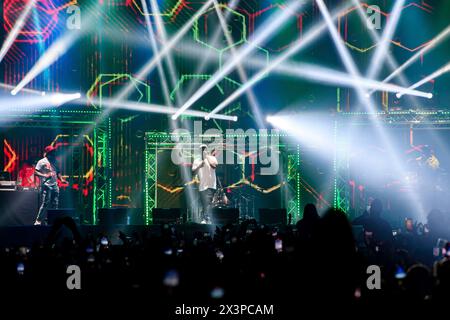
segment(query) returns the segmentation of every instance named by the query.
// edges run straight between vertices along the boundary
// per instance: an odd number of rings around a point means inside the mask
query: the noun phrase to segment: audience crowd
[[[320,217],[313,204],[306,205],[302,219],[296,225],[282,226],[259,225],[255,220],[246,220],[237,225],[218,226],[214,232],[198,231],[189,236],[179,225],[163,225],[159,233],[147,232],[128,234],[120,233],[121,243],[113,245],[107,236],[90,234],[82,236],[73,220],[65,217],[54,224],[45,242],[37,243],[30,247],[3,247],[0,253],[0,281],[2,292],[28,293],[35,294],[45,289],[57,294],[98,296],[119,295],[125,296],[144,295],[150,301],[166,301],[170,303],[217,303],[232,302],[284,304],[302,305],[312,301],[331,301],[357,305],[377,305],[394,301],[414,303],[445,303],[450,295],[450,235],[448,215],[436,210],[429,212],[427,224],[412,224],[394,231],[384,217],[381,200],[374,200],[367,212],[351,222],[343,212],[331,209]],[[79,266],[81,273],[81,290],[68,291],[66,282],[68,277],[67,268],[70,264]],[[380,271],[379,285],[374,275],[369,266],[378,266]],[[71,236],[60,237],[61,229],[71,230]]]

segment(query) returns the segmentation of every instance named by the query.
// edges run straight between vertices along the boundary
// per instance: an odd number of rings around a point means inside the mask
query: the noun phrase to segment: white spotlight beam
[[[30,89],[26,89],[25,87],[22,91],[30,94],[37,95],[41,95],[44,93],[41,91]],[[14,89],[16,87],[11,85],[3,83],[0,83],[0,87],[10,91]]]
[[[323,17],[325,21],[334,43],[337,49],[342,61],[350,75],[355,78],[360,76],[358,69],[349,52],[345,46],[339,34],[332,18],[326,6],[322,0],[315,0]],[[357,89],[357,87],[354,88]]]
[[[357,8],[357,12],[360,18],[363,23],[366,23],[367,19],[367,17],[366,13],[363,9],[363,7],[359,0],[352,0],[353,4]],[[397,63],[390,52],[386,52],[386,58],[390,67],[391,67],[392,71],[398,68],[398,64]],[[374,43],[379,43],[381,42],[381,38],[375,29],[368,28],[369,34],[371,38]],[[405,86],[406,86],[406,78],[405,80],[403,76],[404,83],[401,84]]]
[[[9,33],[4,42],[1,49],[0,50],[0,62],[2,61],[9,50],[13,44],[24,25],[30,13],[32,8],[35,6],[36,0],[29,0],[19,17],[16,22],[13,28]]]
[[[233,70],[240,61],[244,59],[254,50],[255,46],[259,46],[264,41],[268,39],[282,26],[289,14],[289,10],[286,10],[273,19],[267,25],[263,27],[261,32],[257,33],[250,41],[252,42],[243,46],[235,57],[219,71],[214,74],[200,89],[195,92],[189,100],[185,102],[183,106],[172,116],[172,119],[177,119],[183,112],[189,108],[227,75]],[[295,11],[302,5],[301,1],[294,1],[289,4],[289,9]]]
[[[231,55],[233,59],[236,59],[237,53],[236,48],[232,46],[233,40],[227,28],[226,19],[223,15],[220,9],[219,4],[216,0],[214,0],[214,6],[219,19],[220,24],[223,32],[226,38],[227,43],[230,47]],[[256,96],[250,87],[249,90],[246,90],[247,98],[256,120],[258,127],[263,128],[264,124],[259,103]],[[241,83],[245,84],[249,81],[248,77],[241,63],[238,61],[237,67],[238,73]]]
[[[152,10],[155,14],[155,18],[157,27],[157,32],[160,36],[162,40],[162,44],[165,48],[168,44],[168,40],[166,31],[161,17],[160,10],[158,4],[156,0],[150,0]],[[174,61],[171,52],[169,51],[166,56],[168,68],[169,68],[169,74],[172,87],[175,87],[177,79],[177,73],[176,71]]]
[[[281,56],[269,66],[263,69],[256,75],[234,92],[209,113],[206,119],[220,111],[238,98],[262,79],[267,72],[275,72],[284,75],[305,79],[323,84],[337,85],[341,86],[354,87],[358,85],[365,89],[373,89],[396,93],[401,91],[406,93],[405,89],[410,95],[428,98],[432,97],[431,93],[414,90],[409,88],[405,88],[394,84],[389,84],[374,80],[369,79],[362,77],[352,77],[345,73],[334,70],[305,63],[299,63],[283,62],[289,57]],[[264,66],[263,61],[251,61],[250,64],[257,66]]]
[[[354,81],[361,75],[360,74],[349,52],[342,42],[336,27],[331,19],[327,8],[323,1],[324,0],[316,0],[323,17],[327,23],[328,28],[332,36],[332,38],[337,48],[347,70],[350,74]],[[370,113],[375,113],[376,109],[372,101],[363,88],[358,82],[355,82],[355,89],[360,100],[365,108]],[[383,126],[378,121],[372,121],[377,133],[381,138],[389,153],[395,156],[396,151],[389,138]],[[395,157],[393,165],[398,172],[404,173],[404,167],[399,158]],[[410,194],[410,200],[420,209],[420,204],[417,200],[417,195],[414,194]]]
[[[365,89],[376,89],[395,93],[409,88],[406,86],[401,86],[361,77],[357,77],[355,81],[346,73],[341,72],[334,69],[327,68],[305,63],[298,63],[291,61],[285,61],[294,54],[298,53],[308,45],[311,38],[309,30],[301,41],[294,43],[291,51],[288,50],[285,54],[277,56],[268,66],[265,59],[259,58],[247,59],[241,63],[256,69],[261,70],[246,82],[237,90],[232,93],[221,105],[223,108],[261,80],[270,72],[274,72],[282,75],[309,80],[322,84],[343,85],[351,87],[358,83]],[[201,51],[195,45],[187,43],[183,43],[183,55],[195,59],[202,61],[213,58],[207,56],[208,54]],[[410,95],[420,97],[429,98],[432,93],[415,90],[409,92]],[[230,56],[229,52],[226,59]],[[301,46],[300,50],[297,46]]]
[[[20,91],[27,85],[36,77],[55,62],[71,48],[81,36],[88,32],[93,26],[93,22],[95,20],[92,12],[89,16],[84,19],[85,23],[83,27],[83,31],[77,32],[69,32],[64,35],[54,42],[32,67],[31,69],[19,83],[11,92],[11,94],[16,95]],[[95,10],[91,11],[95,13]]]
[[[55,93],[53,94],[48,94],[44,95],[47,97],[48,95],[51,104],[54,106],[60,106],[71,101],[77,100],[81,98],[81,94],[79,93],[68,94],[60,93]]]
[[[256,69],[261,70],[247,81],[224,102],[225,106],[234,99],[238,97],[261,80],[270,72],[275,72],[279,74],[318,82],[324,84],[340,85],[341,83],[347,86],[350,84],[351,78],[347,73],[343,73],[336,70],[305,63],[296,63],[292,61],[285,61],[295,53],[299,53],[305,44],[307,46],[310,39],[310,35],[308,31],[305,37],[299,42],[293,44],[293,50],[285,53],[285,55],[274,56],[275,59],[268,65],[265,59],[259,58],[247,59],[241,63]],[[396,93],[402,90],[408,89],[408,86],[401,86],[387,83],[362,77],[357,77],[355,83],[360,83],[364,89],[371,89],[373,88],[390,92]],[[183,43],[183,55],[192,59],[198,59],[201,61],[211,60],[207,52],[200,50],[193,43]],[[420,97],[429,98],[431,93],[417,90],[415,91],[409,91],[410,95]],[[227,53],[226,58],[228,59],[231,53]],[[303,46],[298,49],[298,45]]]
[[[365,89],[375,89],[390,92],[397,92],[402,91],[411,95],[426,98],[432,98],[432,93],[419,91],[412,88],[406,88],[393,84],[385,83],[363,77],[358,77],[354,78],[345,73],[334,70],[305,63],[285,63],[278,66],[275,71],[285,75],[289,75],[297,77],[334,85],[341,85],[351,87],[358,85]]]
[[[141,2],[145,16],[145,19],[150,40],[152,50],[154,54],[159,55],[159,50],[158,45],[155,39],[155,34],[150,20],[150,16],[147,5],[146,0],[141,0]],[[168,83],[164,71],[161,59],[157,63],[158,74],[161,80],[162,87],[165,101],[166,104],[171,106],[171,102]]]
[[[101,104],[107,108],[117,109],[130,110],[152,113],[166,114],[170,115],[175,113],[178,109],[178,108],[160,105],[143,103],[128,101],[122,101],[119,106],[115,100],[116,99],[102,99]],[[238,121],[238,116],[225,115],[219,114],[214,116],[214,119],[232,121]],[[208,114],[205,112],[190,110],[184,114],[188,116],[204,118]],[[90,100],[90,102],[94,101],[101,102],[96,99]]]
[[[188,20],[183,26],[167,43],[165,47],[156,55],[143,66],[135,77],[140,80],[145,79],[146,76],[153,71],[158,62],[166,56],[172,49],[177,42],[179,42],[186,33],[189,32],[194,22],[210,7],[214,0],[209,0]],[[131,92],[134,88],[134,84],[130,83],[119,92],[114,99],[118,103],[122,100],[126,99]]]
[[[160,65],[162,60],[182,38],[187,32],[189,32],[194,22],[210,7],[214,0],[208,0],[183,26],[168,42],[165,47],[157,51],[154,55],[138,72],[135,78],[142,80],[156,67]],[[131,80],[130,83],[117,93],[109,103],[109,108],[101,113],[97,118],[96,122],[101,122],[111,113],[114,108],[116,109],[125,103],[129,102],[125,100],[128,96],[135,88],[134,84]],[[84,133],[89,133],[94,129],[94,125],[85,129]],[[148,30],[151,32],[152,28]],[[158,113],[164,113],[163,111]]]
[[[260,71],[242,86],[210,112],[206,118],[208,119],[218,112],[224,108],[230,103],[240,96],[247,90],[252,87],[262,79],[263,79],[265,75],[275,69],[285,61],[305,48],[318,38],[326,29],[327,25],[325,23],[321,22],[312,27],[303,37],[300,41],[298,41],[293,45],[287,51],[281,55],[262,70]],[[336,13],[333,14],[332,20],[336,19],[342,11],[347,9],[349,6],[348,4],[336,10]]]
[[[9,95],[1,99],[2,103],[2,108],[0,108],[0,113],[11,111],[11,109],[20,110],[27,113],[30,112],[34,112],[45,109],[51,108],[58,107],[69,102],[77,100],[81,98],[81,93],[49,93],[37,92],[30,96],[13,96]]]
[[[381,40],[378,44],[371,60],[369,69],[367,75],[368,78],[372,79],[376,78],[383,65],[384,59],[387,55],[386,53],[391,40],[393,36],[400,18],[401,14],[405,1],[406,0],[397,0],[389,16],[388,22],[382,36]]]
[[[58,40],[53,44],[51,46],[37,62],[32,68],[19,83],[11,92],[11,94],[15,95],[34,79],[36,77],[56,61],[59,59],[76,40],[78,37],[74,33],[70,33]]]
[[[203,55],[202,58],[195,71],[195,74],[203,74],[207,66],[209,61],[211,61],[211,56],[216,57],[217,53],[214,49],[209,49],[206,55]],[[213,47],[217,46],[219,39],[222,33],[222,28],[216,28],[211,38],[210,43]],[[181,99],[184,101],[184,96],[191,95],[194,89],[198,82],[197,78],[196,81],[191,81],[189,86],[183,92]],[[228,4],[228,8],[234,10],[237,6],[241,0],[233,0]],[[232,12],[227,11],[224,18],[227,22]],[[182,48],[183,48],[182,54],[184,54],[185,48],[183,44]],[[197,49],[199,48],[198,43],[195,48]],[[198,53],[197,56],[198,58]]]
[[[366,24],[367,18],[366,12],[363,9],[363,7],[359,0],[351,0],[357,9],[357,12],[362,22]],[[399,66],[397,62],[390,51],[385,52],[386,59],[389,67],[390,67],[390,72],[392,72],[398,68]],[[371,38],[374,43],[381,43],[381,38],[378,33],[374,28],[368,28],[369,34]],[[399,78],[400,84],[404,87],[409,87],[409,82],[406,78],[403,73],[399,73]],[[416,106],[418,104],[414,101]]]
[[[430,41],[428,45],[425,46],[393,72],[387,77],[383,81],[384,83],[388,82],[394,78],[402,72],[412,64],[438,45],[450,35],[450,26],[448,26],[434,38]],[[370,94],[372,94],[376,91],[371,91]]]
[[[430,81],[439,77],[448,72],[450,72],[450,63],[447,63],[447,64],[431,74],[420,81],[410,86],[407,90],[410,90],[415,89]],[[397,94],[397,98],[401,98],[401,97],[406,94],[410,94],[405,90],[400,90]]]

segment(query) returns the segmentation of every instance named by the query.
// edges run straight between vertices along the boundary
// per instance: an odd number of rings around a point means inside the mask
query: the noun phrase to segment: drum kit
[[[212,208],[235,208],[239,209],[241,219],[250,219],[255,218],[255,196],[247,194],[241,191],[240,188],[229,189],[223,188],[219,178],[218,183],[219,187],[216,191],[213,197],[212,204]]]

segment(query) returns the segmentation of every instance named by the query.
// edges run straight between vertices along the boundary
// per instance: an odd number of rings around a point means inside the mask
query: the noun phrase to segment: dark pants
[[[213,197],[215,193],[215,189],[210,188],[203,191],[200,191],[200,197],[202,205],[202,219],[206,219],[210,216],[210,212],[211,210]]]
[[[42,186],[40,193],[40,206],[37,217],[37,221],[42,222],[47,218],[47,209],[50,208],[58,209],[59,203],[59,189],[58,187],[52,188],[46,186]]]

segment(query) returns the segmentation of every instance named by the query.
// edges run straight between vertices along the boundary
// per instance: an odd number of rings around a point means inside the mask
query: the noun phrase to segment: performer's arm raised
[[[192,166],[192,170],[194,173],[195,174],[199,171],[197,170],[204,166],[204,160],[203,160],[198,159],[194,161]]]
[[[211,155],[208,155],[207,154],[206,159],[211,167],[214,169],[216,169],[218,165],[218,161],[216,157]]]

